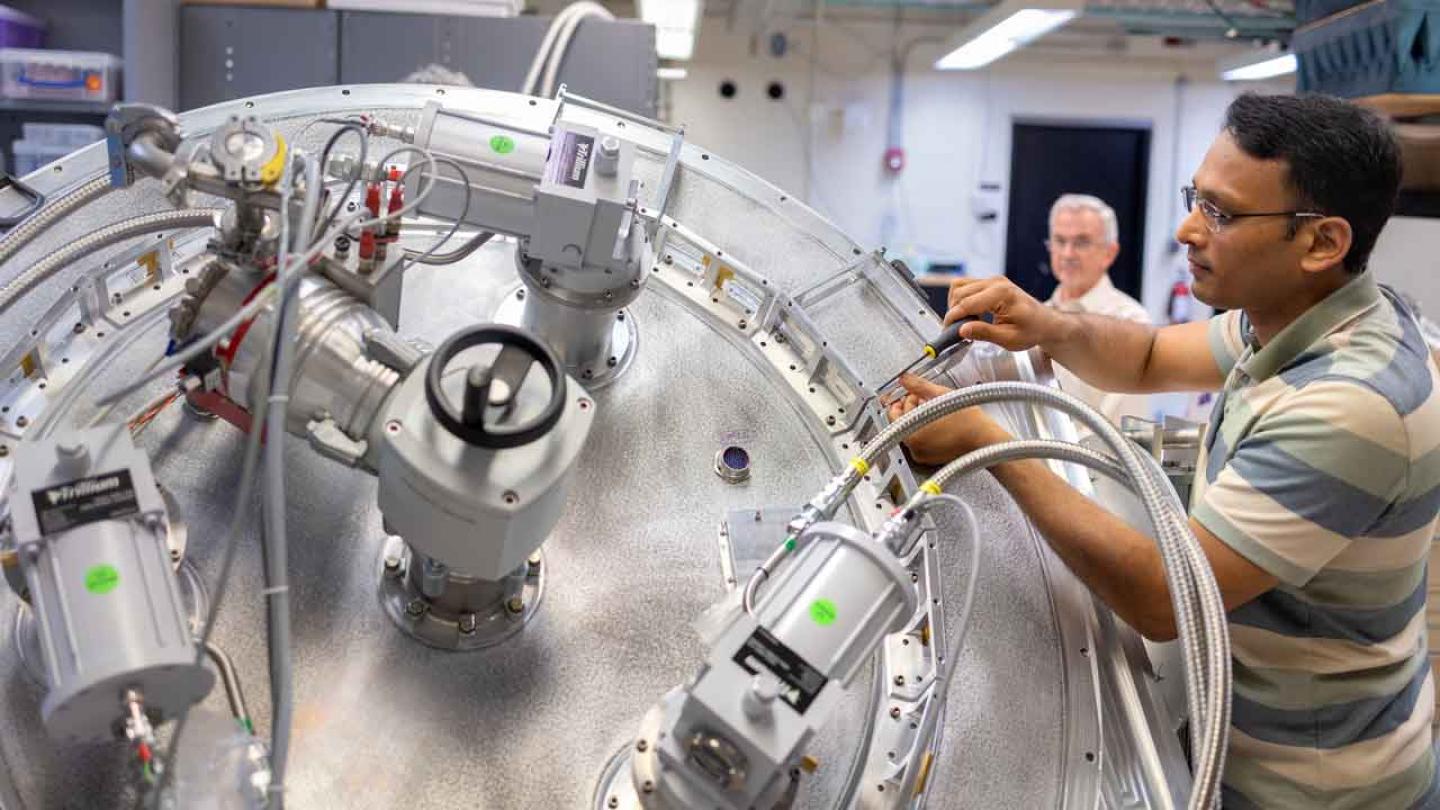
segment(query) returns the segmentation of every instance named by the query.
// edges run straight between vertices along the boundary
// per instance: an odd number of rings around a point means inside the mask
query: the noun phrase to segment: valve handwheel
[[[545,343],[526,331],[499,323],[466,328],[449,337],[433,354],[426,373],[425,390],[427,401],[436,420],[451,433],[469,444],[492,449],[512,448],[532,442],[549,432],[562,416],[566,398],[566,376],[557,356]],[[550,398],[539,414],[518,424],[493,424],[486,423],[487,415],[498,405],[501,419],[510,411],[522,385],[532,366],[539,366],[547,375],[550,385]],[[466,349],[492,344],[500,345],[501,349],[490,365],[478,364],[466,370],[463,401],[458,410],[442,389],[442,379],[451,361]]]

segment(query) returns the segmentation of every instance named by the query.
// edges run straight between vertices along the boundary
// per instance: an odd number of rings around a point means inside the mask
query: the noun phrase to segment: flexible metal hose
[[[1177,630],[1186,660],[1186,695],[1192,721],[1192,746],[1196,753],[1196,779],[1190,799],[1191,808],[1209,808],[1218,801],[1229,719],[1230,673],[1229,641],[1224,606],[1207,561],[1155,461],[1132,444],[1108,421],[1073,397],[1057,390],[1027,383],[1000,382],[956,390],[930,400],[887,427],[862,449],[846,471],[835,477],[792,523],[786,540],[746,584],[746,606],[751,609],[758,586],[795,546],[796,536],[808,523],[831,516],[845,501],[871,465],[916,430],[965,408],[997,402],[1017,401],[1048,406],[1070,414],[1103,441],[1125,469],[1154,527],[1174,610]]]
[[[9,231],[0,242],[0,266],[11,259],[15,254],[56,223],[77,209],[104,194],[111,188],[108,175],[103,175],[86,182],[66,195],[42,207],[30,217]]]
[[[5,312],[31,290],[65,267],[83,257],[123,240],[169,229],[216,225],[221,210],[208,208],[177,211],[167,211],[142,215],[112,224],[70,243],[31,266],[0,289],[0,315]]]

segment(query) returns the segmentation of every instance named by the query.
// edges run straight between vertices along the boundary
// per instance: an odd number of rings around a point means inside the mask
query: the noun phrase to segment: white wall
[[[1158,318],[1182,259],[1170,249],[1179,214],[1178,188],[1187,181],[1219,127],[1224,108],[1241,89],[1214,81],[1214,49],[1177,57],[1140,40],[1127,56],[1109,53],[1084,39],[1049,47],[1033,46],[979,72],[937,72],[930,67],[943,49],[938,42],[916,45],[907,62],[903,124],[907,166],[898,179],[889,178],[882,167],[890,89],[891,43],[948,36],[954,27],[879,24],[828,20],[820,27],[818,52],[812,45],[814,32],[809,22],[792,22],[786,29],[792,48],[784,58],[773,58],[764,35],[753,53],[749,32],[727,32],[724,19],[706,19],[688,78],[669,87],[670,119],[686,125],[688,137],[793,192],[861,241],[911,259],[962,259],[973,276],[1002,271],[1012,122],[1018,117],[1072,121],[1141,122],[1152,126],[1152,142],[1144,267],[1144,303]],[[981,225],[972,216],[972,196],[981,181],[1001,182],[999,220]],[[786,98],[778,103],[766,97],[766,85],[775,79],[785,83]],[[725,102],[717,91],[723,78],[737,82],[738,97]],[[1186,73],[1195,79],[1177,85]]]
[[[1379,281],[1390,284],[1414,297],[1419,303],[1426,317],[1440,323],[1440,253],[1440,219],[1394,217],[1387,225],[1377,242],[1370,261],[1370,266]]]

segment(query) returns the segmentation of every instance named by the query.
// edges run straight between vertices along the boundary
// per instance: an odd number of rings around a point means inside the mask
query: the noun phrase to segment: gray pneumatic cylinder
[[[112,739],[128,691],[139,692],[147,709],[163,721],[209,694],[215,676],[196,663],[195,646],[165,541],[165,508],[145,455],[134,447],[125,424],[59,433],[55,438],[23,443],[15,455],[14,484],[9,494],[15,539],[38,624],[42,653],[51,688],[42,704],[42,717],[51,735],[63,741]]]

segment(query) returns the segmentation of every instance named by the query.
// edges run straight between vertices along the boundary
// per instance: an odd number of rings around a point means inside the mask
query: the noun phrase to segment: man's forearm
[[[1154,541],[1102,508],[1050,471],[1044,461],[1030,460],[1000,464],[991,470],[1069,569],[1121,617],[1143,635],[1154,640],[1167,640],[1175,636],[1174,616],[1159,551]]]
[[[1101,390],[1125,393],[1149,392],[1153,390],[1151,381],[1147,379],[1147,371],[1156,336],[1156,329],[1150,325],[1102,316],[1079,313],[1064,313],[1054,334],[1041,342],[1041,349],[1054,360],[1082,379]]]

